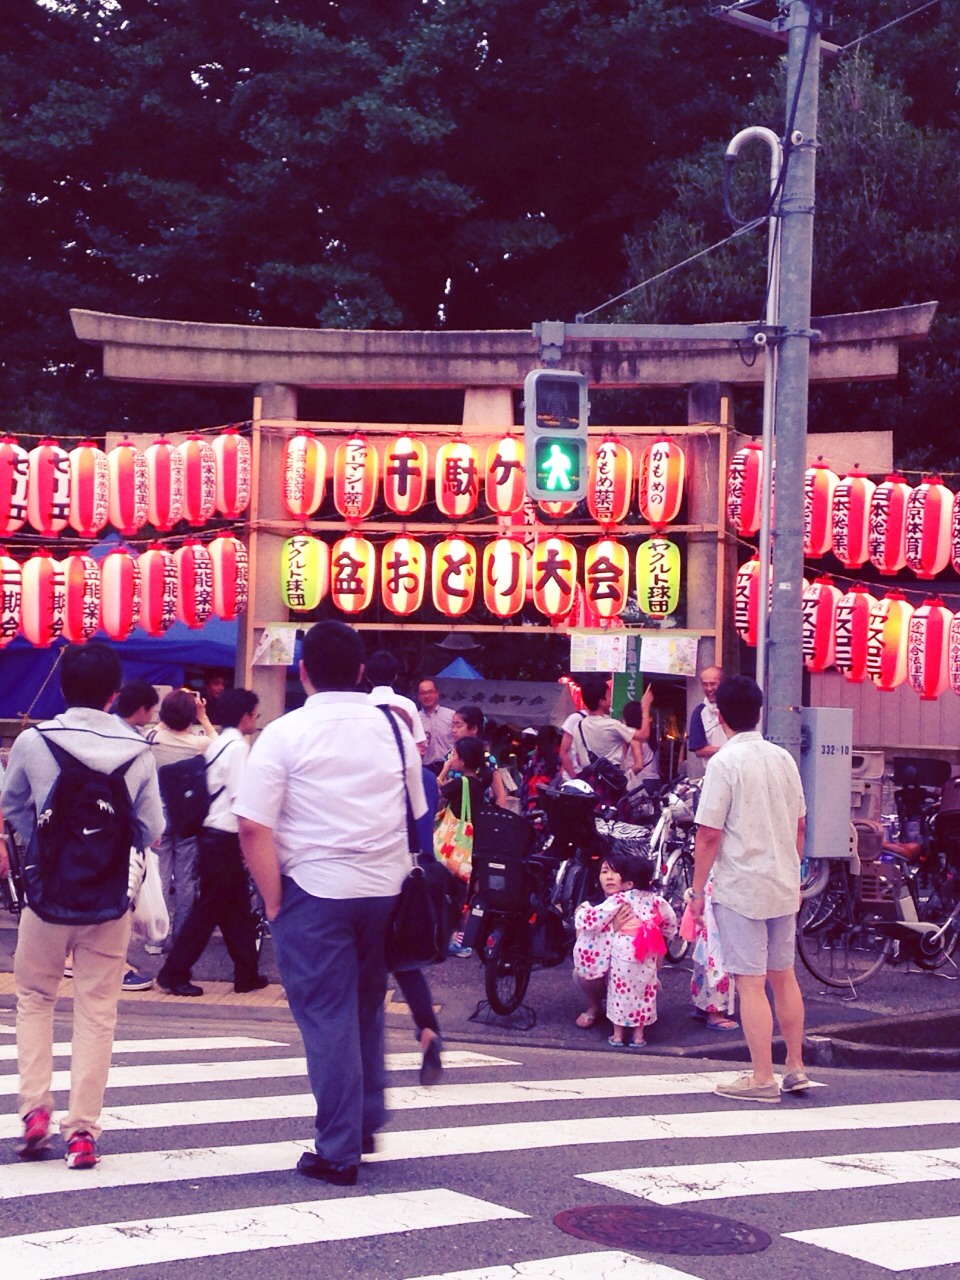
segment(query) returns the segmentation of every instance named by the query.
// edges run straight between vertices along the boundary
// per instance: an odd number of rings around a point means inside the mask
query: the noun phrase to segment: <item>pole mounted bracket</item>
[[[777,345],[784,335],[784,326],[777,324],[765,324],[761,323],[748,326],[748,333],[749,341],[757,348],[762,349],[770,345]]]
[[[548,365],[558,365],[562,359],[565,340],[566,324],[561,321],[544,321],[533,325],[533,335],[539,339],[541,361]]]

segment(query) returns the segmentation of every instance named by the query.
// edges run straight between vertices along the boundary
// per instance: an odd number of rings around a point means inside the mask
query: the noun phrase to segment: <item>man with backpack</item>
[[[131,927],[130,905],[143,877],[143,851],[161,835],[163,823],[155,763],[144,739],[106,710],[121,686],[121,662],[110,645],[93,642],[65,648],[60,667],[60,685],[68,709],[56,718],[21,733],[12,747],[0,805],[27,851],[21,869],[25,897],[14,964],[17,1005],[19,1108],[25,1130],[16,1152],[23,1159],[39,1158],[48,1144],[52,1109],[53,1015],[65,958],[72,949],[74,1018],[70,1097],[67,1112],[60,1123],[69,1168],[86,1169],[98,1163],[97,1139]]]

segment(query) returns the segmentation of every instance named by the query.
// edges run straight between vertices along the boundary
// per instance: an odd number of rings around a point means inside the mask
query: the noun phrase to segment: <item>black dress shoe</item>
[[[435,1036],[428,1043],[423,1052],[419,1078],[422,1085],[429,1086],[438,1083],[441,1078],[443,1069],[441,1057],[441,1050],[442,1044],[439,1036]]]
[[[258,974],[255,978],[248,982],[234,982],[234,992],[240,994],[254,992],[262,989],[269,985],[270,981],[266,976]]]
[[[157,978],[157,986],[167,994],[184,997],[198,997],[203,995],[203,988],[190,982],[168,984]]]
[[[377,1149],[377,1141],[376,1134],[367,1134],[362,1136],[361,1145],[361,1154],[367,1155],[375,1153]]]
[[[337,1186],[354,1186],[357,1180],[358,1165],[335,1165],[325,1160],[315,1153],[307,1151],[303,1153],[298,1161],[296,1168],[298,1172],[307,1177]]]

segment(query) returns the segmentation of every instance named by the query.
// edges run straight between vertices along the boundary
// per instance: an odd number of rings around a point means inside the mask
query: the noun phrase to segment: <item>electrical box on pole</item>
[[[524,383],[524,420],[526,455],[526,487],[530,498],[539,501],[579,501],[585,496],[587,479],[588,381],[585,375],[570,371],[536,370],[528,374]]]

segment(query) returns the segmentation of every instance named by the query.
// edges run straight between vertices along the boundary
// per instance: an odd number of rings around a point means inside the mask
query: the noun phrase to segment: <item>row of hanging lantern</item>
[[[383,544],[379,557],[380,600],[389,611],[403,617],[414,613],[422,606],[429,576],[433,606],[448,617],[461,617],[474,607],[479,582],[484,605],[494,616],[506,618],[519,613],[529,596],[539,611],[550,618],[564,617],[574,605],[580,558],[576,547],[564,537],[545,537],[530,553],[522,542],[504,535],[488,542],[480,556],[474,544],[460,537],[443,538],[430,549],[414,537],[398,536]],[[359,535],[346,535],[331,545],[305,532],[286,539],[282,553],[282,592],[285,605],[294,612],[312,612],[328,594],[336,608],[347,614],[360,613],[373,602],[379,558],[373,542]],[[585,600],[601,619],[616,618],[623,610],[630,592],[631,558],[628,548],[614,539],[603,539],[587,547],[582,555]],[[680,551],[675,543],[657,536],[640,544],[635,557],[635,586],[640,610],[653,617],[666,617],[678,607],[680,584]]]
[[[642,450],[637,468],[629,446],[611,435],[590,448],[586,502],[592,518],[607,527],[626,520],[635,489],[642,519],[659,529],[676,520],[682,502],[685,479],[685,456],[681,447],[666,437],[651,442]],[[391,512],[407,517],[421,508],[428,498],[430,468],[426,444],[415,436],[404,435],[385,442],[381,457],[372,441],[357,433],[337,446],[333,456],[332,487],[335,510],[345,519],[355,523],[371,515],[381,483],[383,500]],[[299,431],[286,440],[283,455],[283,500],[288,513],[296,519],[309,519],[324,501],[327,479],[327,450],[323,441],[309,431]],[[459,439],[440,445],[434,463],[434,500],[441,513],[453,519],[464,519],[477,509],[481,485],[478,451],[473,445]],[[522,510],[526,499],[523,439],[508,433],[487,448],[483,487],[487,508],[496,515],[510,515]],[[552,515],[570,514],[577,503],[542,503]]]
[[[951,612],[939,597],[930,596],[916,609],[900,591],[892,590],[879,599],[860,583],[843,592],[828,575],[803,585],[802,604],[803,615],[802,644],[804,663],[810,672],[823,672],[835,666],[849,682],[860,683],[869,678],[880,691],[890,692],[906,681],[924,700],[934,700],[949,687],[960,696],[960,612]],[[743,641],[755,647],[761,619],[760,560],[755,557],[743,564],[737,574],[735,601],[735,625]]]
[[[804,472],[804,556],[817,559],[831,551],[845,568],[858,569],[869,561],[882,575],[891,576],[908,567],[920,579],[933,579],[950,565],[960,574],[960,502],[939,476],[932,475],[913,487],[899,474],[890,474],[879,485],[855,468],[842,479],[819,459]],[[730,466],[727,494],[727,516],[739,535],[750,538],[759,530],[763,455],[761,445],[752,442],[735,454]]]
[[[60,637],[80,644],[101,630],[115,641],[125,640],[137,623],[150,636],[161,636],[177,620],[197,629],[213,616],[232,621],[247,604],[248,560],[245,544],[231,535],[223,535],[206,544],[190,538],[175,552],[158,542],[135,556],[125,548],[112,549],[99,561],[80,551],[57,560],[48,549],[37,551],[22,564],[0,548],[0,648],[10,642],[19,631],[35,646],[46,647]]]
[[[106,452],[89,439],[68,450],[49,438],[27,451],[11,436],[0,437],[0,538],[17,533],[27,524],[40,535],[55,536],[69,527],[82,538],[94,538],[109,524],[124,536],[134,536],[146,523],[165,533],[181,520],[200,528],[217,515],[231,519],[239,517],[249,505],[251,482],[251,445],[237,427],[226,428],[211,440],[194,433],[177,445],[160,437],[144,450],[125,440]]]

